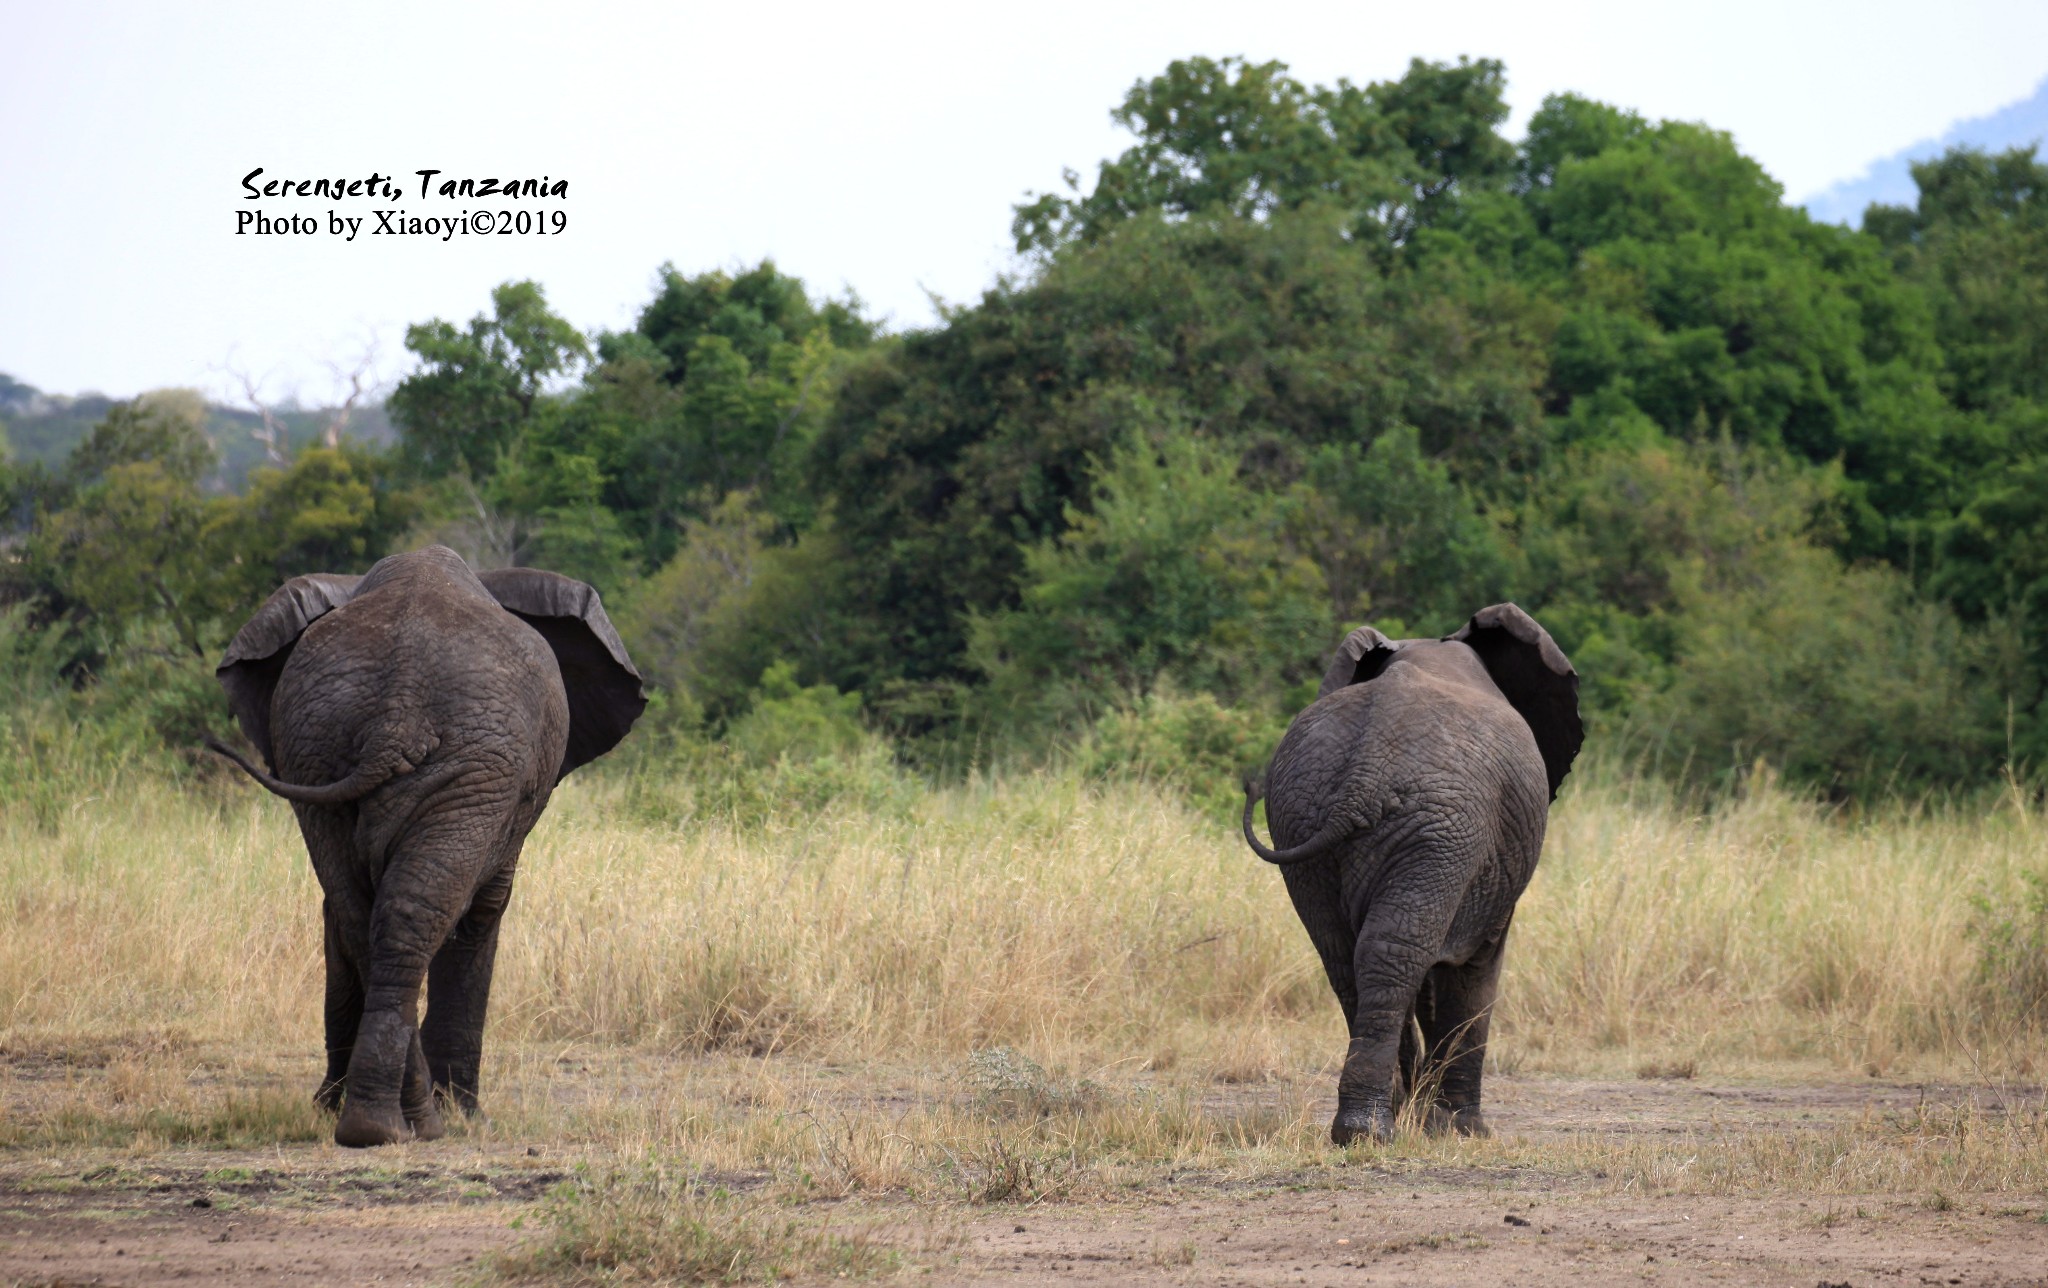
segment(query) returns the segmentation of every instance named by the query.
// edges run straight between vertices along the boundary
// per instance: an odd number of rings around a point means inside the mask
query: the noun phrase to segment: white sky
[[[496,282],[533,277],[567,318],[587,329],[630,326],[663,260],[691,272],[773,258],[819,292],[851,286],[899,328],[931,322],[927,293],[969,302],[1007,266],[1011,204],[1128,146],[1107,113],[1133,82],[1193,53],[1282,59],[1305,81],[1389,79],[1415,57],[1491,56],[1506,61],[1515,134],[1545,94],[1568,89],[1659,117],[1700,120],[1729,131],[1800,199],[1954,123],[2027,96],[2048,71],[2048,3],[1993,0],[1945,4],[1552,0],[1548,3],[1137,3],[716,5],[457,4],[10,5],[0,76],[0,370],[51,392],[128,394],[172,384],[230,393],[229,367],[263,378],[268,396],[324,401],[333,387],[326,365],[375,346],[387,382],[406,369],[405,324],[481,312]],[[412,171],[568,178],[567,234],[547,239],[258,238],[233,234],[242,174],[261,164],[271,177],[396,173],[412,181],[403,208],[424,216]],[[384,202],[261,202],[272,214]]]

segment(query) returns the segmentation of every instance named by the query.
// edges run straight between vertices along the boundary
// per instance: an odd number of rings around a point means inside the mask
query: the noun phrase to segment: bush
[[[1947,608],[1918,598],[1903,575],[1885,567],[1842,570],[1830,553],[1809,547],[1787,547],[1769,570],[1759,568],[1751,583],[1722,589],[1680,585],[1672,630],[1679,658],[1671,685],[1641,701],[1631,723],[1652,732],[1665,766],[1695,779],[1726,782],[1762,759],[1795,781],[1816,786],[1836,797],[1877,798],[1893,790],[1958,785],[1977,778],[1997,759],[1999,731],[1971,681],[1969,663],[1975,646]]]
[[[40,829],[54,829],[65,814],[113,785],[131,768],[165,769],[160,743],[147,733],[148,724],[104,701],[95,709],[96,690],[77,688],[62,674],[72,646],[59,629],[34,627],[30,605],[0,606],[0,745],[0,815],[30,817]]]
[[[918,784],[897,762],[891,744],[860,721],[861,696],[824,685],[799,687],[792,664],[779,661],[768,666],[748,711],[729,726],[722,741],[712,741],[680,722],[672,722],[636,760],[628,799],[637,814],[657,822],[718,818],[746,827],[830,807],[894,814],[906,806]]]
[[[1285,728],[1286,721],[1262,711],[1225,707],[1207,692],[1185,695],[1160,690],[1141,699],[1133,706],[1111,710],[1099,719],[1080,748],[1077,761],[1084,774],[1100,777],[1130,775],[1179,788],[1204,811],[1236,820],[1243,803],[1243,774],[1264,767]]]
[[[575,1176],[552,1189],[539,1212],[546,1231],[514,1251],[498,1255],[492,1266],[500,1276],[513,1282],[588,1283],[770,1283],[793,1277],[872,1276],[894,1270],[898,1257],[860,1232],[844,1233],[818,1228],[813,1218],[795,1215],[763,1197],[738,1195],[705,1183],[687,1169],[666,1161],[655,1160],[597,1172],[579,1166]]]
[[[802,764],[833,757],[855,758],[878,740],[860,721],[862,702],[860,693],[841,693],[830,685],[798,686],[793,664],[778,660],[763,672],[752,707],[729,727],[726,741],[748,761],[762,766],[785,760]]]
[[[1288,542],[1286,502],[1245,485],[1232,452],[1182,433],[1155,444],[1141,435],[1130,436],[1098,467],[1090,512],[1068,510],[1068,531],[1025,552],[1019,607],[971,616],[969,660],[989,677],[988,701],[1013,720],[1038,715],[1048,726],[1166,682],[1217,693],[1229,702],[1267,702],[1315,669],[1315,648],[1332,633],[1327,587],[1318,565]]]

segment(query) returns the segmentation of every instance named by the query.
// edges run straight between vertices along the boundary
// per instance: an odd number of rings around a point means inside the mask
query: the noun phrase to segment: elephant
[[[522,846],[562,777],[617,745],[646,707],[642,683],[593,587],[553,572],[521,568],[475,573],[454,550],[433,546],[381,559],[364,575],[309,574],[288,579],[243,625],[216,671],[240,727],[270,770],[259,769],[213,738],[207,744],[292,805],[324,896],[326,1073],[315,1098],[337,1116],[336,1143],[356,1148],[440,1136],[443,1102],[475,1114],[485,1017],[500,926]],[[427,993],[424,1022],[417,1017],[422,981]]]
[[[1539,858],[1550,807],[1583,742],[1575,669],[1544,629],[1518,606],[1507,602],[1482,609],[1455,633],[1439,639],[1392,640],[1368,625],[1352,632],[1339,647],[1314,701],[1294,719],[1269,761],[1264,795],[1275,849],[1259,842],[1252,821],[1260,790],[1248,779],[1242,831],[1254,852],[1282,868],[1286,888],[1342,1008],[1349,1035],[1330,1137],[1340,1147],[1360,1138],[1391,1139],[1400,1105],[1426,1094],[1424,1129],[1486,1136],[1480,1081],[1509,922]]]

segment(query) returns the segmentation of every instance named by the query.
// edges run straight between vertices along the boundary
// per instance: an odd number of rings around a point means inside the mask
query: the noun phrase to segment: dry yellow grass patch
[[[743,1277],[885,1270],[906,1246],[942,1247],[960,1206],[1169,1193],[1180,1187],[1352,1187],[1367,1177],[1617,1193],[1897,1195],[1938,1208],[1955,1195],[2048,1191],[2048,1126],[2037,1097],[1999,1088],[2039,1067],[2048,913],[2048,831],[2023,799],[1842,818],[1767,788],[1709,811],[1595,772],[1579,775],[1554,814],[1547,854],[1517,917],[1492,1057],[1503,1073],[1612,1077],[1674,1118],[1636,1132],[1605,1111],[1567,1119],[1568,1088],[1520,1115],[1526,1133],[1487,1141],[1417,1137],[1338,1153],[1325,1136],[1341,1022],[1276,874],[1245,852],[1230,827],[1150,788],[1035,774],[918,793],[882,813],[796,811],[764,828],[677,821],[621,776],[572,778],[530,843],[503,941],[485,1071],[489,1123],[457,1123],[452,1140],[395,1154],[459,1187],[477,1159],[570,1169],[554,1197],[527,1218],[533,1239],[498,1269],[516,1278]],[[109,1153],[145,1165],[177,1145],[232,1150],[304,1141],[303,1166],[348,1169],[308,1102],[321,1043],[318,896],[288,807],[242,785],[186,790],[141,777],[59,813],[0,818],[0,1147],[77,1180]],[[1977,1090],[1859,1110],[1839,1095],[1805,1115],[1752,1105],[1726,1122],[1670,1089],[1689,1079],[1862,1078],[1867,1073],[1961,1080]]]
[[[1143,786],[1092,786],[1041,774],[927,792],[900,813],[805,813],[763,828],[648,821],[618,778],[571,778],[530,843],[505,935],[491,1025],[493,1044],[626,1045],[662,1050],[782,1051],[835,1059],[947,1059],[999,1045],[1080,1070],[1177,1070],[1247,1085],[1334,1060],[1341,1042],[1337,1013],[1275,873],[1246,853],[1227,827]],[[1598,774],[1583,774],[1555,811],[1546,855],[1516,920],[1495,1040],[1503,1067],[1560,1072],[1688,1068],[1726,1073],[1793,1060],[1854,1072],[2001,1076],[2034,1068],[2041,1053],[2037,959],[2047,934],[2048,827],[2019,805],[1890,810],[1847,822],[1768,788],[1707,813]],[[187,791],[143,778],[71,809],[50,829],[22,816],[1,820],[0,1044],[36,1046],[147,1032],[205,1041],[319,1042],[318,895],[287,807],[250,788]]]

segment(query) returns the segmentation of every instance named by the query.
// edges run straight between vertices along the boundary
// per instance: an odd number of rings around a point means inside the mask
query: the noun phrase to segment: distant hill
[[[0,441],[9,445],[13,460],[58,466],[119,400],[95,392],[74,396],[47,393],[0,372]],[[206,432],[220,454],[220,465],[210,483],[217,491],[241,491],[249,471],[265,460],[265,446],[251,435],[262,426],[262,417],[255,411],[209,403]],[[333,408],[275,408],[272,413],[286,429],[287,446],[294,447],[317,441],[335,413]],[[361,443],[382,445],[394,442],[397,436],[381,402],[353,408],[344,435]]]
[[[1918,194],[1909,169],[1911,162],[1932,159],[1959,145],[1995,152],[2032,145],[2048,144],[2048,80],[2044,80],[2030,97],[1985,116],[1961,122],[1938,138],[1924,140],[1870,165],[1863,174],[1837,184],[1801,203],[1816,220],[1859,226],[1866,208],[1873,203],[1913,205]]]

